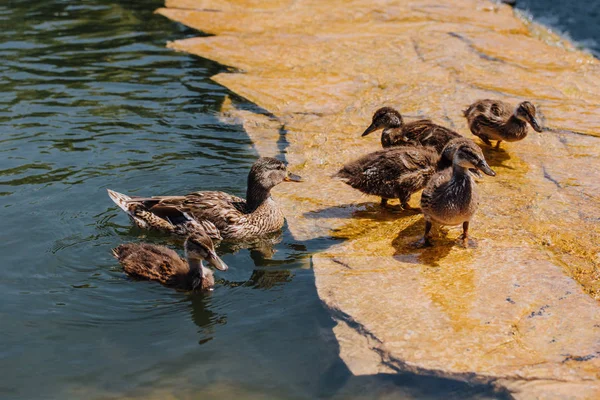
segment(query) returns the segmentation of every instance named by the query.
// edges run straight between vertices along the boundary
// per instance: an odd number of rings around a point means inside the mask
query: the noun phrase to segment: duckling
[[[166,286],[187,291],[202,291],[213,290],[214,284],[214,276],[212,271],[203,265],[203,260],[205,260],[221,271],[225,271],[229,268],[216,254],[212,241],[208,235],[201,233],[195,233],[187,238],[184,245],[187,262],[182,259],[175,251],[166,247],[141,243],[141,244],[132,243],[121,245],[113,249],[113,255],[121,264],[125,272],[131,277],[157,281]]]
[[[463,233],[461,237],[464,246],[467,247],[469,222],[478,207],[478,196],[475,182],[468,169],[475,168],[491,176],[496,176],[495,172],[489,167],[479,146],[470,144],[466,142],[458,146],[454,151],[452,168],[448,168],[437,173],[432,177],[423,191],[421,198],[421,207],[426,223],[424,241],[425,245],[431,245],[430,233],[433,222],[442,225],[463,225]]]
[[[275,158],[263,157],[256,161],[249,172],[246,199],[216,191],[200,191],[181,196],[160,196],[145,198],[131,197],[108,189],[109,197],[123,210],[127,213],[138,227],[145,229],[154,229],[181,235],[186,235],[199,232],[206,233],[214,240],[249,240],[281,229],[284,223],[284,215],[269,193],[273,187],[284,181],[300,182],[302,178],[287,171],[285,164]]]
[[[373,115],[371,125],[363,132],[362,136],[366,136],[375,131],[383,128],[381,139],[382,146],[385,148],[400,145],[411,145],[430,146],[435,148],[438,153],[441,153],[446,144],[452,139],[462,137],[460,134],[442,126],[435,124],[430,120],[426,119],[410,122],[405,124],[401,115],[398,111],[390,107],[384,107],[377,110]]]
[[[491,146],[492,144],[490,140],[497,140],[495,148],[499,150],[501,141],[513,142],[521,140],[526,137],[528,130],[527,124],[529,123],[535,131],[542,132],[542,129],[536,117],[536,109],[534,105],[528,101],[521,102],[516,108],[503,101],[486,99],[477,101],[471,105],[463,112],[468,122],[471,132],[487,144]]]
[[[368,154],[343,166],[334,176],[354,188],[366,194],[374,195],[382,197],[381,206],[391,208],[387,204],[388,199],[398,198],[403,209],[410,209],[409,202],[411,195],[425,186],[430,178],[436,171],[439,156],[433,149],[425,147],[404,147],[400,146],[382,150]]]

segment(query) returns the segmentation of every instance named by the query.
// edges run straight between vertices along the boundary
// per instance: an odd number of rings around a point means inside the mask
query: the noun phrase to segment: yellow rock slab
[[[217,75],[212,79],[272,114],[264,115],[238,109],[229,99],[223,105],[223,118],[243,124],[261,155],[279,155],[282,142],[291,168],[307,179],[303,185],[279,185],[276,195],[285,209],[291,233],[300,240],[333,237],[345,240],[312,257],[318,293],[339,323],[334,330],[340,344],[340,355],[356,375],[403,370],[495,385],[510,390],[516,398],[600,398],[600,180],[597,173],[600,167],[600,62],[546,31],[516,16],[510,8],[486,1],[292,0],[170,0],[158,13],[215,36],[188,39],[169,43],[172,48],[210,58],[233,68],[234,72]],[[466,250],[456,246],[457,229],[441,234],[433,249],[417,249],[413,244],[422,234],[424,224],[420,214],[391,214],[379,209],[376,198],[365,196],[330,178],[343,163],[380,147],[377,137],[360,138],[375,109],[386,104],[399,108],[408,121],[425,116],[471,137],[461,111],[478,98],[497,98],[516,103],[527,98],[537,105],[548,131],[540,133],[533,132],[522,142],[504,144],[500,152],[483,147],[487,160],[499,175],[480,181],[482,203],[471,227],[478,246]]]

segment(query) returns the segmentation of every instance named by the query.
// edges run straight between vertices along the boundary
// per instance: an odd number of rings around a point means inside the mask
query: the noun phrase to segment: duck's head
[[[397,128],[402,126],[403,120],[401,114],[396,110],[390,107],[384,107],[377,110],[374,114],[372,118],[372,122],[370,126],[363,132],[362,136],[365,136],[379,129],[392,128]]]
[[[528,101],[524,101],[518,105],[515,111],[515,116],[519,119],[530,124],[534,130],[538,132],[542,132],[542,129],[536,117],[536,108],[532,103]]]
[[[249,173],[248,180],[248,189],[252,188],[256,186],[260,186],[264,189],[269,190],[283,181],[296,182],[301,182],[303,178],[288,171],[285,164],[279,160],[271,157],[260,157],[253,165]]]
[[[184,246],[187,259],[191,262],[193,261],[200,262],[204,260],[206,261],[217,269],[223,271],[227,271],[228,267],[215,252],[213,243],[209,236],[204,233],[196,233],[189,236],[186,240]],[[212,277],[212,273],[209,269],[204,272],[205,276],[209,272]]]
[[[453,164],[469,170],[474,169],[479,170],[488,175],[495,176],[496,174],[487,163],[481,149],[476,145],[465,144],[460,146],[456,151],[453,158]]]

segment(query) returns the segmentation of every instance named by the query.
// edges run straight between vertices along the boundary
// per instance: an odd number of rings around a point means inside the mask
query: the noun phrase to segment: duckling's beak
[[[217,269],[221,271],[225,271],[229,268],[215,252],[214,250],[210,250],[207,257],[206,256],[205,260]]]
[[[542,129],[540,125],[538,120],[534,117],[532,117],[529,122],[534,130],[538,132],[542,132]]]
[[[376,124],[372,123],[362,134],[361,136],[366,136],[371,133],[377,130],[378,128],[378,126]]]
[[[478,169],[482,171],[486,174],[490,176],[495,176],[496,174],[489,166],[485,160],[482,160],[477,166]]]
[[[287,172],[287,174],[285,178],[284,177],[284,181],[289,182],[303,182],[302,177],[301,177],[290,172]]]

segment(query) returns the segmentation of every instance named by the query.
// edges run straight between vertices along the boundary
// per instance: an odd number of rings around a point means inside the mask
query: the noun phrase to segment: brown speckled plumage
[[[390,107],[384,107],[379,109],[374,113],[371,125],[364,131],[363,136],[367,135],[375,130],[382,129],[381,141],[383,148],[406,145],[434,147],[439,154],[443,149],[450,140],[462,137],[461,135],[445,127],[438,125],[427,119],[404,123],[402,116],[398,111]]]
[[[387,199],[398,198],[403,207],[408,208],[408,202],[412,194],[425,186],[430,178],[436,171],[439,156],[433,149],[422,147],[394,147],[368,154],[345,165],[335,176],[354,188],[366,194],[374,195],[382,197],[384,206]]]
[[[487,144],[492,145],[491,140],[497,140],[496,148],[499,148],[501,142],[504,141],[512,142],[521,140],[526,137],[528,130],[527,124],[529,123],[537,132],[541,132],[542,130],[536,117],[536,110],[534,105],[527,101],[520,103],[516,108],[509,104],[503,101],[486,99],[477,101],[470,106],[464,111],[464,115],[468,122],[471,132]]]
[[[432,177],[423,191],[421,198],[421,208],[426,220],[425,242],[429,242],[429,235],[432,222],[442,225],[456,225],[463,224],[463,239],[466,244],[468,233],[468,223],[478,207],[478,198],[475,181],[469,172],[469,168],[475,168],[493,177],[496,173],[489,167],[479,146],[459,139],[456,143],[463,142],[456,148],[449,150],[454,152],[452,166],[437,173]]]
[[[212,239],[243,240],[280,230],[284,223],[284,215],[270,195],[270,189],[285,180],[299,181],[299,177],[287,172],[285,165],[281,161],[268,157],[263,157],[253,164],[249,174],[246,200],[223,192],[211,191],[194,192],[183,196],[159,196],[147,198],[134,198],[109,190],[109,196],[125,211],[140,228],[151,228],[182,235],[202,231],[208,233]]]
[[[206,260],[222,271],[228,268],[215,253],[211,239],[206,234],[193,234],[185,242],[187,262],[182,259],[175,251],[166,247],[141,243],[132,243],[121,245],[113,249],[113,254],[121,264],[124,270],[129,276],[139,279],[144,279],[157,281],[164,285],[180,290],[193,291],[200,291],[211,290],[214,286],[214,273],[203,265],[202,260]]]

